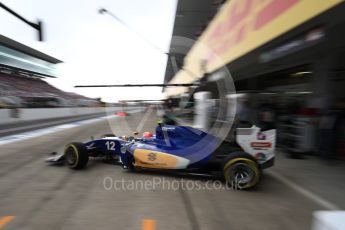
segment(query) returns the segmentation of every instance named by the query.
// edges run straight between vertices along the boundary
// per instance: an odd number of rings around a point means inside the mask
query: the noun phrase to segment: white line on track
[[[72,128],[87,124],[93,123],[99,121],[104,120],[111,117],[115,117],[113,116],[102,116],[104,117],[95,118],[86,120],[78,121],[60,125],[50,127],[22,133],[3,137],[0,138],[0,146],[3,145],[19,141],[21,141],[53,133]]]
[[[76,127],[81,126],[86,124],[90,124],[96,122],[107,119],[117,117],[116,115],[109,115],[107,116],[106,116],[95,118],[85,120],[77,121],[60,125],[44,128],[39,129],[22,133],[6,136],[0,138],[0,146],[3,145],[16,142],[38,137],[48,134],[49,134]],[[131,114],[137,113],[142,111],[142,109],[134,109],[127,111],[127,112]]]
[[[0,134],[5,133],[11,132],[20,131],[23,129],[23,127],[15,127],[16,128],[12,128],[1,130],[0,129]],[[58,124],[63,124],[63,121],[59,120],[56,121],[46,122],[43,124],[47,127],[50,127],[60,125]],[[32,125],[25,125],[24,127],[26,129],[44,129],[39,127],[42,126],[42,124],[36,124]],[[71,119],[66,119],[65,124],[76,122],[78,122],[74,120],[73,122],[73,118]],[[92,119],[94,118],[90,118],[88,119],[83,119],[86,120]],[[95,118],[97,118],[96,116]]]
[[[322,207],[329,210],[341,210],[341,208],[327,200],[316,194],[306,189],[295,183],[279,173],[275,171],[271,170],[267,170],[266,173],[267,174],[273,177],[284,184],[303,195],[304,196],[313,201]]]

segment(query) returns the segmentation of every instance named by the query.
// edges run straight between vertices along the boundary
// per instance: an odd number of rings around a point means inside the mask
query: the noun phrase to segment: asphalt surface
[[[218,178],[211,178],[198,176],[173,175],[158,173],[137,173],[127,172],[119,166],[103,163],[96,160],[90,160],[86,169],[78,171],[71,170],[66,167],[49,166],[45,164],[44,159],[49,152],[62,151],[66,143],[73,141],[85,141],[91,136],[96,137],[112,131],[107,120],[98,122],[33,139],[0,146],[0,229],[55,229],[154,229],[149,223],[142,227],[143,221],[149,220],[155,224],[155,229],[190,229],[194,230],[219,229],[263,229],[267,230],[302,229],[311,229],[312,211],[326,209],[313,200],[284,183],[269,173],[264,175],[261,183],[256,189],[248,191],[240,191],[219,189],[219,183],[211,184]],[[135,130],[144,131],[152,131],[157,118],[154,114],[145,115],[138,114],[123,118],[113,118],[111,124],[117,135],[128,134]],[[1,227],[1,218],[15,216]],[[143,181],[147,186],[143,186],[138,182],[136,188],[130,185],[137,181]],[[180,185],[182,177],[185,181],[185,186]],[[201,189],[193,188],[197,182]],[[157,186],[149,186],[152,181]]]

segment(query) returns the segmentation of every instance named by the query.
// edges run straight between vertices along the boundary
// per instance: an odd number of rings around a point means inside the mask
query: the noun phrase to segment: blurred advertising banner
[[[184,61],[184,71],[178,72],[176,76],[172,79],[172,83],[185,83],[193,81],[197,78],[201,78],[205,72],[212,72],[253,50],[312,18],[344,1],[342,0],[230,0],[225,3],[187,55]]]

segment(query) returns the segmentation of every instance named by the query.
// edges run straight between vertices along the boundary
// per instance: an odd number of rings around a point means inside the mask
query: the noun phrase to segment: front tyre
[[[87,151],[85,145],[82,143],[73,142],[73,143],[68,144],[65,149],[65,156],[66,162],[71,169],[80,169],[84,168],[87,164],[89,159]]]
[[[259,167],[257,163],[254,158],[249,155],[245,153],[236,153],[226,159],[223,165],[223,171],[226,182],[234,189],[249,189],[255,187],[259,183],[261,174]]]

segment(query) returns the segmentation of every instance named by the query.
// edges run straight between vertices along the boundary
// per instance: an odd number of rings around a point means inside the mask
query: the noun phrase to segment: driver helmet
[[[150,132],[144,132],[143,134],[143,138],[147,138],[146,139],[154,137],[152,136],[154,135]]]

